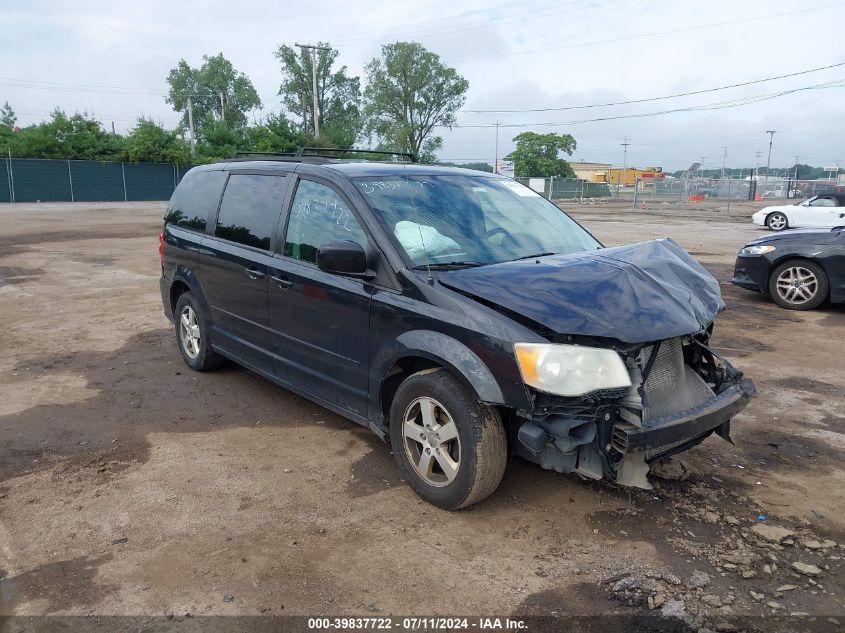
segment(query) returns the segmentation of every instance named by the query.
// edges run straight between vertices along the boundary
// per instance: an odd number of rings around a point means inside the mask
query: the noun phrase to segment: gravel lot
[[[634,210],[605,202],[567,208],[608,246],[669,235],[719,278],[729,310],[717,319],[714,345],[755,381],[761,394],[734,422],[735,447],[714,436],[667,468],[654,492],[632,491],[548,472],[514,458],[498,493],[466,512],[447,513],[419,501],[399,476],[388,446],[365,430],[232,365],[213,373],[195,374],[183,365],[159,300],[157,239],[163,203],[0,205],[0,542],[0,615],[75,614],[161,615],[244,614],[637,614],[645,612],[680,615],[697,625],[727,616],[801,613],[845,617],[845,580],[840,543],[845,544],[845,368],[839,351],[845,338],[845,308],[828,306],[811,313],[791,312],[728,284],[736,250],[761,232],[748,218],[760,204],[656,206]]]

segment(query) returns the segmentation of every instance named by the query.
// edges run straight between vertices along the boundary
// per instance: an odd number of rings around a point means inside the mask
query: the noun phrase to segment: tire
[[[205,371],[218,368],[223,364],[224,358],[212,350],[210,343],[208,320],[195,297],[191,292],[185,292],[178,297],[174,313],[174,322],[177,344],[183,359],[187,366],[197,371]]]
[[[412,488],[420,497],[438,507],[451,510],[465,508],[490,496],[501,482],[507,462],[507,444],[505,431],[497,409],[480,402],[445,369],[428,369],[412,375],[401,384],[392,402],[390,412],[390,434],[393,451]],[[424,456],[429,468],[422,466]]]
[[[817,308],[827,299],[829,288],[828,279],[822,267],[813,261],[800,259],[793,259],[779,264],[771,273],[768,285],[769,294],[778,305],[784,308],[794,310],[809,310]]]
[[[781,231],[789,228],[787,216],[780,212],[775,212],[766,217],[766,225],[770,230],[777,231]]]

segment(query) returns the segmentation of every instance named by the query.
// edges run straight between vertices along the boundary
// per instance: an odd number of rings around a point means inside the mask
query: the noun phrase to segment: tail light
[[[161,232],[159,236],[159,245],[158,249],[160,260],[160,264],[163,270],[164,260],[164,255],[165,233]]]

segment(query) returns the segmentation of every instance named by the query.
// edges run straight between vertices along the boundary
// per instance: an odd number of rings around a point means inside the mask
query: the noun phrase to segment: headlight
[[[514,347],[517,360],[525,383],[541,391],[563,396],[576,396],[603,389],[628,387],[632,384],[627,369],[619,354],[612,350],[586,347],[573,345],[516,343]]]
[[[747,246],[741,249],[739,253],[740,256],[760,255],[772,252],[775,250],[775,246],[767,245],[758,245],[754,246]]]

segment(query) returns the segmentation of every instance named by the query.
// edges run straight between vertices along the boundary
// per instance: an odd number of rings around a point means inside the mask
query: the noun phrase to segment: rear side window
[[[282,206],[285,184],[285,176],[233,174],[229,179],[221,204],[215,231],[215,236],[252,247],[269,250],[273,229],[278,221]]]
[[[186,174],[177,187],[169,202],[165,217],[165,223],[175,224],[181,227],[202,231],[206,229],[208,220],[216,209],[218,204],[225,180],[225,173],[221,171],[199,171]]]

